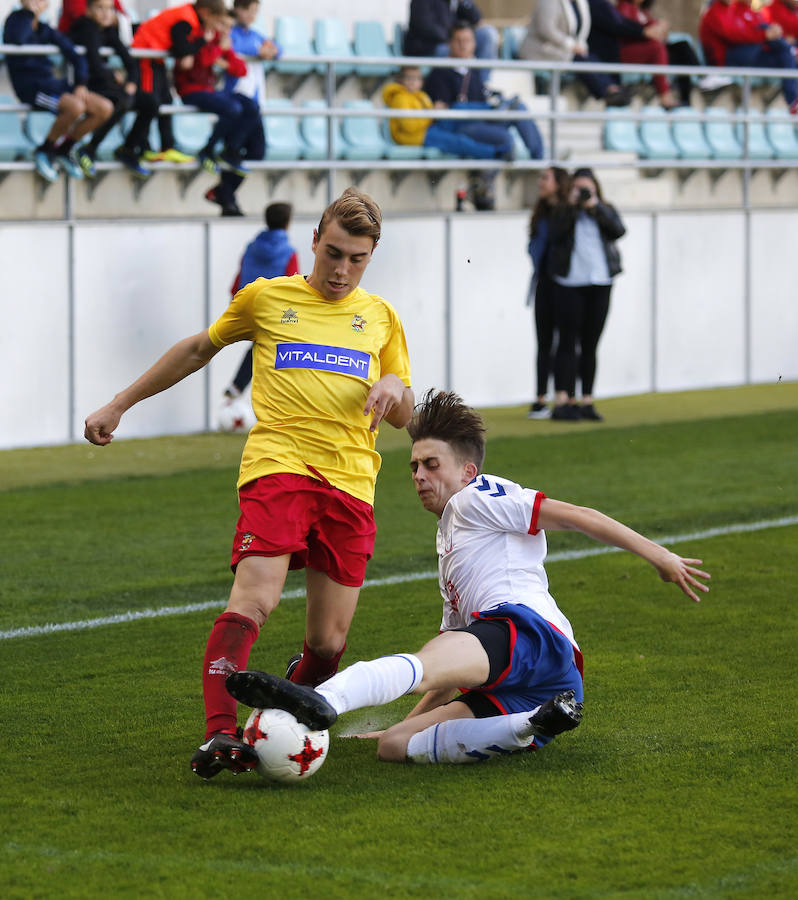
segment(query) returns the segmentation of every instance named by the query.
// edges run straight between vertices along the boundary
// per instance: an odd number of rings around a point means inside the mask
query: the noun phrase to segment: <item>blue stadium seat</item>
[[[33,111],[26,114],[23,127],[25,135],[34,146],[40,145],[46,138],[51,128],[55,118],[52,113],[44,111]]]
[[[195,155],[206,145],[215,124],[217,116],[207,113],[188,112],[184,113],[176,113],[172,116],[173,128],[176,142],[179,148],[190,155]]]
[[[323,72],[325,67],[312,63],[283,61],[286,57],[297,56],[314,56],[315,52],[312,42],[309,28],[305,19],[297,16],[278,16],[275,20],[275,40],[282,48],[282,59],[274,63],[274,67],[277,72],[286,74],[305,75]]]
[[[405,27],[400,23],[395,23],[394,27],[392,44],[393,50],[393,54],[398,57],[404,55],[404,49]]]
[[[671,135],[671,128],[669,114],[660,106],[646,106],[641,109],[641,113],[646,117],[640,123],[639,135],[643,148],[642,157],[649,159],[674,159],[679,157],[679,150]]]
[[[729,121],[723,121],[723,117],[729,114],[727,110],[715,107],[708,107],[704,112],[718,121],[705,121],[704,130],[705,137],[712,151],[713,158],[720,159],[739,159],[742,155],[742,148],[735,134],[734,124]]]
[[[501,59],[508,60],[518,59],[518,53],[521,45],[526,37],[527,27],[515,25],[503,27],[500,53]]]
[[[298,117],[285,115],[269,115],[268,109],[285,108],[290,108],[294,105],[289,99],[281,98],[274,98],[265,100],[266,113],[262,116],[266,141],[265,160],[297,160],[303,157],[303,144],[300,134]]]
[[[353,53],[346,27],[341,19],[328,17],[316,20],[314,28],[314,45],[317,54],[339,58],[345,62],[335,63],[335,72],[337,76],[346,76],[355,72],[355,66],[352,61]]]
[[[29,158],[33,146],[25,134],[22,123],[22,113],[14,112],[2,112],[0,116],[0,159],[7,161],[13,161],[18,159]],[[18,103],[15,97],[5,94],[0,94],[0,104],[5,105]]]
[[[771,159],[775,156],[775,151],[768,139],[764,122],[748,122],[748,156],[753,159]],[[742,121],[735,124],[735,134],[740,143],[741,147],[744,146],[745,136],[745,125]],[[737,112],[743,112],[741,109]]]
[[[777,159],[798,159],[798,139],[795,128],[795,118],[785,109],[769,109],[766,114],[769,119],[765,127],[768,139],[774,150]]]
[[[328,127],[329,117],[317,114],[313,115],[312,110],[326,109],[326,102],[322,100],[310,100],[303,103],[302,107],[308,110],[308,115],[303,116],[300,121],[300,133],[304,143],[303,156],[307,159],[317,160],[331,158],[340,158],[341,152],[340,125],[336,124],[333,133],[333,154],[328,154]]]
[[[706,140],[701,121],[683,121],[682,117],[696,114],[696,110],[688,107],[679,107],[671,111],[672,123],[672,137],[679,151],[679,157],[686,159],[707,159],[712,157],[712,151]]]
[[[390,131],[390,119],[383,119],[380,128],[385,147],[385,154],[388,159],[397,160],[414,160],[428,158],[427,151],[421,145],[399,144],[395,142]]]
[[[380,128],[379,120],[376,115],[372,117],[343,118],[341,129],[343,142],[341,152],[341,156],[346,159],[381,159],[387,155],[387,147]],[[351,100],[344,103],[345,108],[364,110],[375,110],[371,100]]]
[[[603,142],[605,149],[614,151],[635,153],[639,155],[643,155],[644,149],[639,137],[637,123],[628,118],[629,111],[625,109],[609,108],[606,113],[611,117],[604,123],[603,134]]]
[[[382,24],[377,21],[359,21],[355,23],[353,48],[355,57],[388,57],[394,55],[387,42]],[[393,73],[394,67],[389,64],[382,65],[376,64],[367,65],[356,63],[356,72],[359,76],[386,77]]]

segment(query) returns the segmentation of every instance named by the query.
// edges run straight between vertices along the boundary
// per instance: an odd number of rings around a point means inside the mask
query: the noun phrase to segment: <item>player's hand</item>
[[[707,573],[695,567],[702,564],[702,560],[683,558],[667,550],[664,559],[654,564],[662,581],[676,583],[682,591],[695,602],[701,602],[699,598],[693,589],[708,593],[709,587],[698,579],[710,580],[711,576]]]
[[[121,419],[121,414],[114,408],[112,404],[108,404],[86,418],[84,436],[86,440],[96,445],[103,446],[109,444],[113,439],[113,433]]]
[[[177,65],[183,70],[187,70],[193,67],[194,63],[194,56],[192,55],[182,57],[177,61]]]
[[[265,40],[258,49],[258,58],[270,60],[275,58],[278,52],[276,44],[270,40]]]
[[[398,376],[390,373],[377,381],[370,390],[364,410],[364,415],[374,414],[369,430],[374,433],[383,419],[401,402],[404,395],[405,385]]]

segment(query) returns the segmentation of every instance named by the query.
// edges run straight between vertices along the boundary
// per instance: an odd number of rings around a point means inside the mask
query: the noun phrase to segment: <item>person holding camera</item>
[[[616,209],[604,201],[599,183],[591,169],[577,169],[573,175],[567,201],[556,205],[549,218],[548,264],[552,280],[555,319],[559,340],[554,365],[556,399],[551,418],[565,421],[602,420],[593,403],[593,389],[596,370],[596,351],[607,317],[613,280],[622,270],[620,256],[615,241],[625,234],[625,228]],[[575,398],[577,373],[581,384],[582,405],[578,405]]]

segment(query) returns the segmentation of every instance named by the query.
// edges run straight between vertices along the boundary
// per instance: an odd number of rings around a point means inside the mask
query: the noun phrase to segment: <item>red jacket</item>
[[[229,49],[224,50],[219,46],[218,37],[213,41],[206,44],[194,55],[194,63],[190,69],[182,69],[179,62],[174,66],[173,75],[175,88],[180,96],[200,91],[210,92],[215,90],[217,81],[222,72],[215,67],[215,63],[221,59],[227,62],[228,66],[224,74],[228,74],[234,77],[243,77],[247,71],[246,62]]]
[[[737,2],[728,5],[721,0],[713,0],[702,15],[699,28],[699,35],[708,63],[719,66],[725,65],[726,53],[728,46],[738,44],[760,44],[765,42],[764,27],[768,23],[745,3]]]
[[[770,6],[766,8],[769,20],[773,23],[781,26],[785,38],[792,39],[798,39],[798,8],[794,8],[790,6],[783,0],[773,0]]]
[[[87,0],[64,0],[58,25],[58,30],[63,33],[67,34],[75,20],[86,14],[87,6]],[[116,11],[130,18],[130,15],[119,0],[114,0],[114,6]]]

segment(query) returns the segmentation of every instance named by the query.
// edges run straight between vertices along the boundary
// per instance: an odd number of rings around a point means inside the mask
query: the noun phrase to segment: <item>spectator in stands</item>
[[[456,108],[482,110],[494,108],[520,110],[526,110],[525,105],[516,98],[506,100],[497,92],[487,90],[482,69],[464,66],[456,68],[435,68],[430,71],[423,86],[437,108]],[[458,131],[484,143],[493,143],[502,146],[507,154],[512,153],[512,141],[508,134],[508,123],[477,121],[467,121],[459,123]],[[449,54],[451,58],[467,60],[474,58],[475,40],[473,28],[466,23],[456,23],[452,30],[449,43]],[[533,159],[543,159],[543,143],[539,130],[531,118],[512,120],[512,127],[516,128]]]
[[[530,219],[528,251],[533,264],[533,271],[527,300],[528,304],[534,299],[534,320],[537,346],[536,373],[537,398],[530,407],[528,419],[544,419],[551,417],[551,411],[546,402],[549,379],[552,372],[552,350],[555,332],[555,313],[553,288],[548,269],[548,251],[549,217],[556,206],[567,202],[570,185],[570,176],[565,169],[555,166],[542,170],[538,180],[538,197]]]
[[[598,57],[588,49],[587,41],[591,26],[591,14],[587,0],[572,0],[568,3],[561,0],[538,0],[531,17],[526,36],[519,49],[519,57],[528,60],[549,60],[561,62],[598,62]],[[608,106],[625,106],[631,102],[631,89],[618,85],[618,79],[606,73],[592,72],[576,72],[595,99],[604,99]]]
[[[699,34],[708,64],[720,66],[785,69],[796,70],[796,62],[790,45],[784,40],[781,25],[767,22],[762,15],[750,8],[747,4],[730,0],[714,0],[705,8],[700,21]],[[798,113],[798,89],[794,78],[783,78],[782,83],[782,92],[792,114]]]
[[[274,41],[266,37],[252,27],[257,17],[260,6],[259,0],[234,0],[233,10],[236,21],[231,32],[232,51],[243,57],[256,57],[258,62],[245,60],[247,71],[243,77],[236,78],[228,73],[225,84],[225,90],[241,94],[251,98],[263,109],[266,94],[264,69],[261,61],[278,59],[282,52],[281,47]]]
[[[139,162],[145,146],[150,125],[157,112],[157,105],[154,96],[138,89],[138,66],[119,36],[113,0],[88,0],[87,14],[75,19],[68,35],[76,45],[85,47],[89,73],[88,88],[113,103],[113,112],[110,118],[92,134],[91,139],[77,150],[77,159],[87,177],[94,177],[97,151],[105,137],[127,112],[136,109],[137,116],[122,145],[115,150],[114,156],[136,176],[145,177],[151,172]],[[113,69],[100,53],[100,47],[109,47],[121,61],[125,69],[124,75]]]
[[[58,30],[65,34],[69,33],[74,22],[80,17],[86,15],[88,7],[88,0],[63,0],[58,26]],[[113,0],[113,8],[115,12],[115,20],[121,40],[126,44],[130,44],[133,32],[133,20],[129,11],[125,8],[120,0]]]
[[[392,137],[397,144],[414,145],[436,148],[446,153],[466,158],[493,159],[506,155],[511,151],[506,139],[506,132],[501,135],[502,143],[498,144],[475,140],[467,134],[457,130],[461,123],[450,120],[435,120],[431,118],[390,118],[390,128]],[[418,110],[433,109],[433,101],[422,88],[423,80],[421,69],[415,66],[407,66],[400,69],[395,80],[386,84],[383,90],[383,100],[389,108]]]
[[[243,157],[250,161],[263,159],[265,148],[264,130],[257,101],[242,94],[214,90],[218,75],[223,74],[241,77],[246,74],[246,63],[232,50],[230,35],[234,21],[232,14],[223,14],[217,17],[217,32],[193,56],[185,57],[176,64],[174,72],[175,87],[184,103],[216,115],[217,121],[206,145],[198,155],[198,163],[207,171],[217,175],[221,166],[223,170],[220,182],[206,193],[206,199],[221,206],[223,216],[242,216],[234,194],[249,172]],[[223,142],[223,148],[217,159],[215,149],[218,142]]]
[[[88,69],[85,58],[76,52],[73,44],[69,39],[39,19],[47,7],[49,0],[21,0],[21,9],[12,11],[4,23],[3,43],[21,45],[56,45],[74,69],[74,84],[55,76],[53,63],[46,55],[6,55],[6,62],[11,82],[18,99],[34,108],[54,113],[56,118],[45,140],[34,152],[34,164],[38,173],[46,180],[52,182],[58,179],[58,163],[70,177],[82,178],[82,171],[74,155],[74,148],[77,141],[103,124],[112,115],[113,107],[110,101],[87,89]]]
[[[668,23],[664,20],[653,20],[646,25],[636,18],[629,18],[622,14],[611,0],[588,0],[591,12],[591,28],[588,40],[588,46],[598,59],[608,63],[619,62],[649,64],[667,64],[667,52],[664,45],[668,30]],[[677,106],[678,102],[670,89],[670,84],[665,76],[655,76],[654,81],[662,106],[667,109]]]
[[[232,297],[242,288],[259,278],[272,278],[299,274],[298,256],[289,239],[288,232],[293,209],[290,203],[276,202],[268,205],[265,210],[266,229],[259,232],[246,248],[242,258],[240,267],[232,286]],[[225,406],[229,405],[248,387],[252,377],[252,348],[250,345],[231,384],[225,389],[223,402]]]
[[[625,228],[617,211],[603,199],[598,181],[591,169],[578,169],[574,174],[566,203],[559,204],[552,210],[549,221],[548,267],[553,283],[553,296],[558,342],[554,366],[556,399],[551,418],[565,421],[602,420],[593,403],[593,390],[596,368],[596,350],[608,314],[613,278],[621,272],[620,254],[614,242],[625,234]],[[577,369],[581,384],[582,406],[578,405],[575,398]]]
[[[798,0],[772,0],[771,4],[766,8],[767,16],[770,22],[781,27],[784,40],[794,46],[798,40]]]
[[[409,19],[403,50],[406,56],[446,57],[449,53],[449,42],[452,29],[456,22],[468,23],[474,28],[475,40],[475,57],[482,59],[494,59],[498,56],[499,36],[497,30],[492,26],[480,23],[482,18],[480,9],[470,0],[411,0]]]
[[[215,37],[218,20],[225,12],[225,0],[198,0],[193,4],[189,3],[170,8],[142,22],[137,29],[132,44],[136,49],[163,50],[176,59],[175,69],[179,69],[184,60],[189,59],[189,68],[193,63],[193,56]],[[141,58],[139,62],[140,74],[140,83],[142,90],[153,93],[159,106],[172,104],[172,92],[165,64],[162,59]],[[161,146],[161,151],[147,150],[144,154],[144,160],[182,163],[193,161],[193,157],[184,154],[176,147],[171,116],[165,114],[158,117]]]

